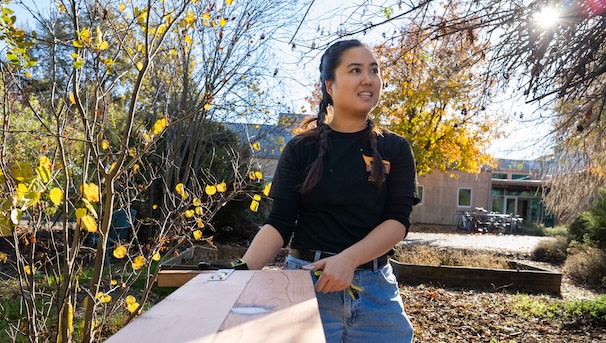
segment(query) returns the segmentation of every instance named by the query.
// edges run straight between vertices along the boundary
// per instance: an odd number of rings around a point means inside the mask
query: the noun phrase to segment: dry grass
[[[482,268],[497,269],[509,269],[508,260],[507,256],[500,254],[491,252],[435,247],[423,245],[403,245],[397,247],[393,258],[399,262],[409,264],[437,266],[443,265],[446,266],[458,266]]]

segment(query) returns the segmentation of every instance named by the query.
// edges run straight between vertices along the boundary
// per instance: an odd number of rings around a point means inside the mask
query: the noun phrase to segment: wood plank
[[[394,271],[399,282],[407,284],[431,283],[450,286],[497,288],[504,288],[522,290],[530,290],[548,292],[559,294],[562,274],[544,270],[540,271],[532,270],[514,270],[445,266],[429,266],[405,264],[391,261]]]
[[[312,281],[308,271],[281,271],[277,270],[260,272],[253,276],[223,323],[212,343],[230,343],[234,342],[261,343],[282,343],[287,342],[294,343],[325,342],[324,335]]]
[[[159,270],[158,275],[157,283],[158,287],[180,287],[198,275],[204,273],[212,273],[208,271],[192,270]]]
[[[239,271],[223,281],[207,281],[213,273],[209,272],[202,273],[184,285],[112,336],[106,341],[111,343],[154,342],[163,343],[167,342],[210,343],[234,304],[255,272],[251,271]]]

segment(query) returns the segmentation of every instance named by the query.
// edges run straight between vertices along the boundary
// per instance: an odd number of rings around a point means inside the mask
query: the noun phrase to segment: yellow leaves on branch
[[[92,183],[84,183],[80,188],[80,192],[82,193],[82,197],[92,203],[98,203],[100,198],[99,193],[99,188],[96,184]]]
[[[249,174],[249,179],[253,180],[261,180],[263,179],[263,175],[261,171],[250,171]]]
[[[196,230],[193,232],[193,236],[195,240],[199,240],[202,239],[203,235],[201,231],[200,230]]]
[[[24,272],[28,275],[30,275],[32,272],[32,267],[31,269],[30,265],[26,265],[22,268],[24,268]]]
[[[207,185],[205,188],[205,193],[210,196],[215,195],[217,191],[217,187],[213,185]]]
[[[175,188],[177,193],[181,196],[183,200],[187,199],[189,195],[186,191],[184,186],[182,183],[178,183]]]
[[[93,217],[89,215],[86,215],[81,218],[80,219],[79,223],[83,229],[84,228],[87,231],[92,233],[97,231],[97,225],[96,221]]]
[[[166,117],[165,117],[157,120],[154,124],[152,128],[152,132],[155,136],[163,132],[162,131],[167,127],[168,122],[168,118]]]
[[[50,190],[49,197],[52,203],[56,206],[58,206],[61,202],[63,199],[63,194],[64,194],[62,190],[56,187]]]
[[[121,259],[125,257],[127,253],[127,248],[121,245],[115,248],[113,252],[113,256],[118,259]]]
[[[113,298],[109,295],[102,292],[98,292],[96,296],[97,301],[98,301],[103,304],[106,303],[110,302],[112,299]]]
[[[120,3],[119,5],[119,9],[120,11],[124,11],[126,7],[127,6],[123,3]]]
[[[202,203],[200,199],[198,198],[194,198],[192,202],[194,206],[198,207],[202,205]]]
[[[161,258],[161,256],[159,252],[155,252],[152,257],[152,260],[155,261],[159,261]]]
[[[16,162],[18,163],[13,163],[10,168],[11,173],[13,177],[16,181],[24,181],[31,178],[34,174],[34,172],[32,168],[28,163],[22,162]]]
[[[194,210],[186,210],[184,213],[185,218],[190,219],[194,217]]]
[[[138,255],[140,256],[135,257],[135,258],[132,263],[132,266],[134,270],[136,270],[140,269],[146,264],[146,260],[144,256]]]
[[[2,263],[6,263],[7,261],[8,255],[6,253],[2,252],[0,252],[0,260]]]
[[[259,151],[261,150],[260,145],[260,144],[258,141],[252,144],[251,145],[252,149],[257,150],[255,151]]]
[[[257,200],[252,200],[250,205],[249,207],[251,211],[256,212],[258,211],[259,203]]]
[[[136,311],[139,307],[141,305],[137,302],[135,297],[131,295],[128,295],[125,300],[126,301],[127,309],[130,313],[132,313]]]
[[[264,187],[263,191],[262,191],[265,196],[269,196],[270,190],[271,190],[272,182],[270,182]]]

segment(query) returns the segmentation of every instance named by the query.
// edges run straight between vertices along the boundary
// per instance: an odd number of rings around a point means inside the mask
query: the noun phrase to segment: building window
[[[424,193],[424,189],[423,185],[417,185],[417,193],[420,200],[419,204],[423,204]]]
[[[456,204],[460,207],[471,207],[472,199],[472,190],[469,188],[459,188],[458,193],[458,204]]]
[[[507,176],[509,176],[505,173],[492,173],[492,174],[491,178],[494,179],[507,179]]]
[[[512,174],[512,180],[528,180],[530,179],[530,175],[526,174]]]

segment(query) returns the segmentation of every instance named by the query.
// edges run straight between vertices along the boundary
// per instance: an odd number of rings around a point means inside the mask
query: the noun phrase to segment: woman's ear
[[[332,95],[332,85],[333,81],[329,80],[326,80],[325,82],[325,86],[328,93],[332,98],[333,93]]]

